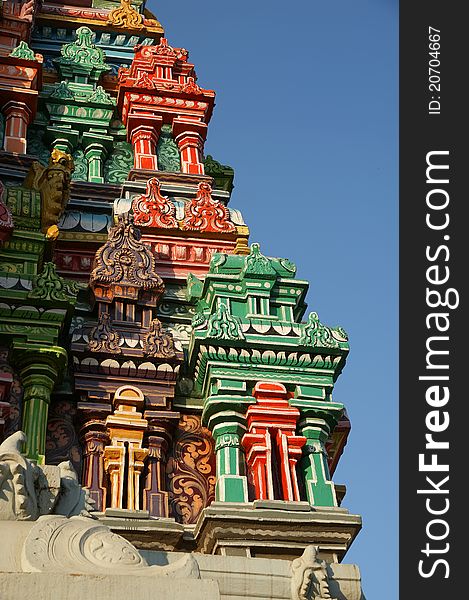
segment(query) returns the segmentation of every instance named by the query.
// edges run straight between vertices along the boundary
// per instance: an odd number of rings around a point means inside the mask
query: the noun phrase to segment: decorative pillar
[[[20,349],[14,347],[11,362],[17,370],[24,390],[23,401],[22,428],[26,436],[25,453],[27,457],[37,461],[40,465],[44,463],[45,445],[48,411],[51,393],[58,379],[59,375],[63,373],[67,362],[67,352],[61,347]]]
[[[161,435],[150,435],[147,439],[147,446],[149,452],[147,462],[147,473],[143,497],[143,509],[149,511],[150,516],[161,517],[169,517],[169,495],[167,491],[164,491],[164,468],[168,443],[166,439]]]
[[[106,508],[107,490],[105,481],[104,458],[104,447],[109,444],[110,440],[106,431],[105,420],[106,416],[111,412],[111,408],[109,404],[101,404],[86,402],[79,402],[78,407],[83,423],[80,433],[83,450],[83,470],[82,485],[88,489],[90,496],[94,501],[96,511],[102,511]]]
[[[134,169],[158,170],[157,151],[157,144],[163,121],[162,117],[155,116],[150,119],[137,118],[130,115],[128,123],[129,140],[134,148]]]
[[[134,510],[140,510],[140,477],[143,470],[145,460],[149,453],[148,449],[142,448],[143,436],[148,426],[148,421],[142,418],[142,413],[138,412],[136,408],[142,408],[144,403],[144,394],[137,388],[129,385],[120,387],[115,393],[114,402],[117,410],[106,418],[106,426],[109,430],[110,444],[104,450],[104,466],[110,477],[111,493],[111,508]],[[126,488],[127,493],[123,494]]]
[[[103,167],[106,154],[106,150],[102,144],[98,143],[92,143],[85,148],[84,152],[88,165],[88,181],[95,183],[104,183],[103,171]]]
[[[301,461],[301,470],[304,480],[308,502],[314,506],[337,506],[337,502],[334,484],[331,480],[327,459],[326,442],[334,429],[344,410],[343,404],[322,400],[315,400],[313,396],[317,396],[323,392],[319,388],[315,391],[313,387],[309,392],[304,386],[298,386],[301,396],[297,398],[290,400],[290,404],[299,408],[301,415],[299,422],[299,431],[307,440],[303,450],[303,457]]]
[[[242,437],[246,430],[244,414],[245,406],[253,402],[253,398],[227,395],[215,395],[207,398],[201,422],[206,423],[211,432],[215,442],[215,447],[217,478],[215,493],[217,501],[236,502],[249,502],[244,453],[241,442]],[[229,389],[229,384],[225,383],[225,389]]]
[[[181,159],[181,169],[183,173],[201,175],[205,173],[202,157],[203,157],[204,144],[207,133],[207,125],[201,122],[195,122],[187,121],[181,118],[176,118],[173,122],[173,132],[175,140],[179,148]]]
[[[258,382],[254,389],[253,395],[256,399],[256,404],[248,407],[246,417],[249,431],[244,436],[242,442],[246,452],[248,466],[255,493],[257,499],[274,499],[290,501],[300,501],[300,496],[296,472],[296,464],[302,453],[301,450],[306,441],[305,437],[296,435],[296,426],[300,411],[296,408],[292,408],[288,402],[288,394],[286,389],[281,383]]]
[[[4,151],[21,154],[26,154],[27,142],[27,128],[30,122],[32,114],[28,106],[24,102],[11,101],[6,103],[2,110],[5,120]]]

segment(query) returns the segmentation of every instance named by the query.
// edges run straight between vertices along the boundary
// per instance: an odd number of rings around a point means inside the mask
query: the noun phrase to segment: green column
[[[300,463],[305,483],[307,498],[310,504],[316,506],[337,506],[337,502],[334,485],[331,479],[328,466],[325,445],[330,433],[329,428],[325,420],[318,418],[308,418],[299,423],[299,429],[300,435],[305,436],[307,440],[303,450],[303,456]]]
[[[216,425],[211,424],[213,428],[212,431],[215,441],[217,479],[215,492],[217,501],[238,502],[248,502],[248,498],[247,479],[245,473],[245,463],[244,454],[241,444],[241,438],[247,429],[242,425],[235,422],[229,422],[231,416],[221,413],[216,417],[224,420]]]
[[[62,347],[39,348],[24,347],[20,348],[16,345],[13,349],[12,356],[12,364],[17,370],[24,390],[22,418],[22,428],[26,436],[25,455],[41,464],[44,460],[48,412],[51,393],[56,383],[63,374],[67,360],[67,353]]]
[[[298,434],[307,438],[303,451],[303,455],[300,463],[300,467],[305,485],[308,502],[314,506],[337,506],[335,487],[331,479],[327,461],[326,442],[334,429],[344,410],[344,405],[327,400],[316,399],[322,396],[326,398],[324,391],[319,388],[308,388],[304,387],[298,387],[301,396],[290,400],[290,404],[300,409],[300,416],[298,426]]]
[[[215,441],[217,477],[216,490],[216,500],[230,502],[249,502],[244,452],[240,441],[246,431],[245,414],[247,406],[256,401],[250,396],[244,396],[233,394],[218,394],[209,396],[205,401],[202,421],[210,429]],[[238,382],[233,383],[225,381],[219,381],[217,386],[212,387],[212,391],[224,391],[230,389],[237,390]],[[244,391],[243,386],[238,391]]]
[[[98,143],[94,143],[87,146],[84,153],[87,161],[88,161],[88,181],[96,183],[104,183],[103,170],[104,158],[106,150],[102,144]]]

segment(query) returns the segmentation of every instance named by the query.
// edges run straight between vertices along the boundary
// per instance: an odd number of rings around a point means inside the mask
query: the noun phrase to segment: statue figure
[[[48,238],[56,239],[58,232],[57,224],[65,209],[69,198],[71,175],[74,169],[74,164],[71,155],[54,148],[49,159],[49,164],[46,168],[36,161],[33,163],[24,183],[24,187],[35,190],[40,192],[42,208],[41,213],[41,228]]]
[[[291,596],[292,600],[336,600],[331,595],[329,585],[329,578],[325,561],[317,559],[318,548],[312,545],[305,548],[303,555],[292,562]]]

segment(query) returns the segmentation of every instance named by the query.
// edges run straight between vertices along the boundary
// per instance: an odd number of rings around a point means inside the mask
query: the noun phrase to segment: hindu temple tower
[[[171,46],[171,36],[141,0],[4,0],[0,5],[0,437],[0,473],[17,473],[10,461],[22,465],[24,482],[35,473],[26,498],[37,497],[37,510],[0,509],[0,523],[22,521],[35,525],[58,514],[63,531],[78,519],[107,531],[144,561],[143,572],[191,559],[191,569],[175,570],[164,597],[221,598],[270,598],[363,600],[358,568],[342,562],[361,525],[361,519],[342,506],[346,488],[332,480],[351,428],[344,404],[333,396],[334,384],[346,364],[349,348],[346,330],[323,324],[317,313],[306,309],[307,282],[296,277],[296,266],[287,258],[268,257],[268,248],[251,239],[241,211],[247,199],[238,197],[232,207],[234,170],[223,163],[231,157],[211,157],[207,136],[216,96],[198,77],[187,50]],[[29,586],[25,573],[43,574],[44,597],[59,584],[56,575],[83,572],[84,581],[61,592],[72,598],[97,575],[79,566],[87,544],[64,567],[57,553],[55,567],[34,567],[25,541],[21,568],[0,566],[6,591],[13,575],[19,599]],[[146,576],[133,577],[120,563],[109,573],[106,551],[94,555],[103,597],[125,598],[128,581],[135,598],[152,598]],[[87,517],[59,511],[65,479],[73,480],[88,504]],[[14,497],[22,497],[12,477],[4,476]],[[43,489],[55,497],[44,509]],[[51,472],[62,474],[54,485]],[[10,439],[20,440],[12,451]]]

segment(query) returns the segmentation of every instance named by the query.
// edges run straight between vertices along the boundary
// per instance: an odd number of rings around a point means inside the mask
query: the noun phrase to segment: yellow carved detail
[[[24,182],[24,187],[28,189],[39,191],[41,196],[41,226],[43,233],[54,235],[55,231],[52,226],[56,226],[65,209],[69,199],[71,175],[74,169],[74,164],[71,155],[54,148],[49,159],[49,163],[46,168],[36,161],[33,162]],[[56,233],[54,239],[58,236],[58,228]]]
[[[139,29],[144,28],[144,17],[131,6],[131,0],[121,0],[121,4],[119,8],[113,9],[110,13],[108,19],[108,23],[118,27],[121,27],[131,29]]]
[[[236,228],[237,231],[236,246],[233,253],[240,255],[246,255],[250,254],[250,249],[248,244],[249,238],[249,228],[246,226],[238,225]]]

